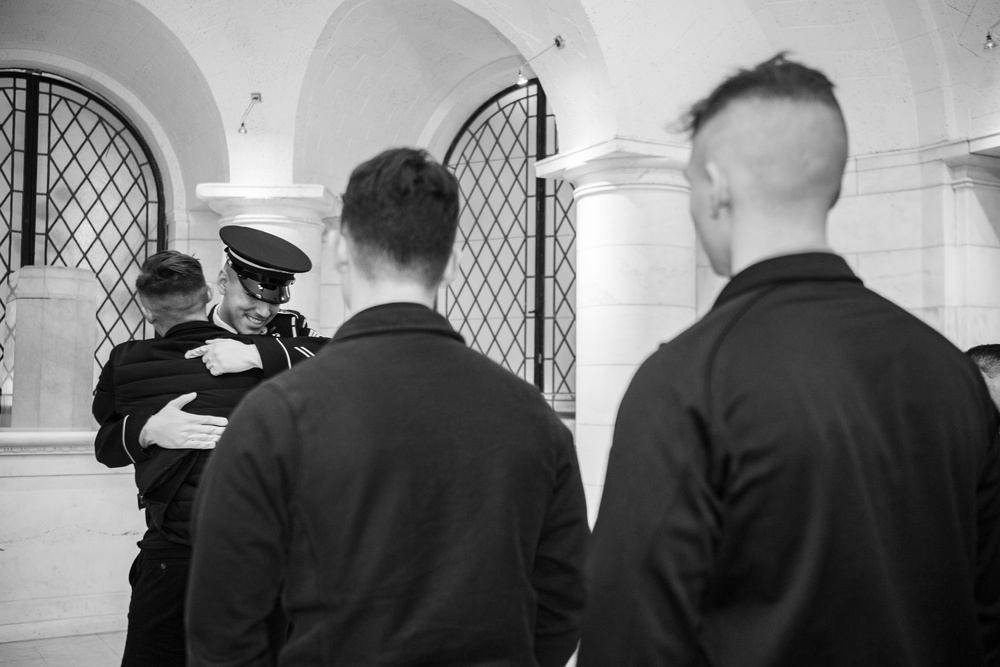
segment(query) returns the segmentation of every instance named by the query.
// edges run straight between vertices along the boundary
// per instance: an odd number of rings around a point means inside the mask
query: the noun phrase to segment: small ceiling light
[[[262,98],[261,93],[257,92],[251,94],[251,100],[241,119],[241,123],[238,129],[238,134],[247,134],[247,130],[245,126],[245,121],[254,105],[258,103],[262,102]]]
[[[992,31],[1000,25],[1000,21],[998,21],[988,28],[985,42],[983,46],[984,50],[992,50],[997,47],[997,43],[996,38],[992,35]]]
[[[565,45],[565,41],[560,35],[555,35],[553,44],[547,47],[525,62],[518,70],[517,85],[522,86],[527,84],[528,80],[524,74],[523,71],[530,63],[549,50],[553,48],[562,49]]]

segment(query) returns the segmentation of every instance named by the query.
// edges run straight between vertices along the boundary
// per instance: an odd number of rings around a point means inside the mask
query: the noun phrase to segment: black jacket
[[[562,667],[575,648],[584,596],[582,568],[588,530],[584,497],[571,435],[537,390],[467,346],[441,315],[416,304],[391,304],[368,309],[350,318],[316,359],[285,373],[251,393],[236,411],[207,470],[197,502],[188,616],[190,665],[265,665],[266,642],[261,623],[280,593],[294,630],[281,656],[281,665],[427,664]]]
[[[173,327],[161,338],[126,342],[115,347],[103,369],[94,396],[92,411],[101,428],[95,441],[95,453],[98,460],[112,467],[134,463],[140,506],[145,508],[148,530],[140,545],[149,548],[190,545],[189,518],[196,488],[211,450],[165,450],[154,445],[144,450],[138,443],[138,435],[148,417],[182,394],[197,392],[197,397],[182,409],[190,413],[227,417],[246,393],[260,382],[263,376],[261,369],[213,377],[199,359],[184,359],[184,353],[214,338],[232,338],[231,334],[205,321],[183,323]]]
[[[734,276],[704,319],[654,353],[640,368],[621,402],[589,564],[592,586],[578,663],[581,667],[679,665],[727,667],[996,665],[1000,657],[1000,469],[996,414],[977,368],[941,334],[863,286],[840,257],[827,254],[802,254],[763,261]]]

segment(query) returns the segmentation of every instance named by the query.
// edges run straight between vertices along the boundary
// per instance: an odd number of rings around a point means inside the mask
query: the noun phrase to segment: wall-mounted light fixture
[[[251,100],[241,119],[241,123],[238,129],[238,133],[243,134],[247,134],[247,130],[245,126],[245,121],[254,105],[258,103],[262,102],[262,97],[260,92],[251,93]]]
[[[992,31],[1000,25],[1000,21],[996,21],[988,30],[986,35],[986,39],[984,43],[984,50],[991,50],[997,47],[997,38],[992,35]]]
[[[562,49],[565,45],[565,41],[561,36],[557,35],[554,38],[554,43],[544,49],[528,60],[519,68],[517,78],[517,85],[523,85],[527,84],[528,80],[523,73],[523,69],[529,64],[547,51],[553,48]]]

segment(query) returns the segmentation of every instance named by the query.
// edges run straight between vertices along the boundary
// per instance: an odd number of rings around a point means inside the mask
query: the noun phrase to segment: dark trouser
[[[190,564],[190,548],[171,549],[142,549],[133,564],[129,576],[132,592],[128,615],[128,627],[122,667],[184,667],[186,663],[186,645],[184,627],[184,604]]]
[[[122,667],[186,667],[186,643],[184,623],[185,601],[191,554],[190,549],[181,547],[176,549],[141,549],[132,566],[129,576],[132,592],[128,615],[128,627]],[[277,663],[277,656],[286,639],[289,625],[279,604],[267,620],[272,665]]]

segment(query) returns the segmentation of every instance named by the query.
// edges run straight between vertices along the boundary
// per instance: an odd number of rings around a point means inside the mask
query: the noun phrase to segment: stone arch
[[[502,12],[484,0],[427,0],[417,3],[400,0],[347,0],[332,13],[316,45],[305,75],[296,119],[294,181],[323,183],[341,189],[352,165],[387,147],[404,144],[427,146],[440,158],[459,125],[485,98],[514,82],[519,65],[550,44],[557,33],[568,43],[532,63],[533,73],[541,79],[560,122],[560,136],[563,147],[583,147],[615,136],[611,101],[603,94],[608,75],[589,20],[579,0],[557,0],[542,5],[525,0],[507,4]]]
[[[987,27],[1000,17],[987,0],[972,0],[960,3],[941,0],[845,0],[835,3],[789,3],[778,0],[711,0],[702,2],[666,3],[645,15],[644,27],[607,38],[616,41],[607,47],[623,54],[621,59],[608,56],[615,78],[635,72],[629,91],[639,91],[639,98],[624,97],[619,109],[622,125],[638,136],[656,136],[652,119],[668,120],[704,94],[725,75],[784,50],[827,73],[834,80],[851,129],[853,155],[864,155],[911,149],[997,132],[1000,127],[1000,112],[992,102],[1000,92],[997,63],[984,54],[982,44]],[[641,90],[670,89],[668,94],[643,95]],[[643,43],[643,49],[628,51],[629,43]],[[643,60],[656,61],[659,67],[643,67]],[[660,35],[657,44],[648,35]]]
[[[941,0],[846,0],[836,3],[789,3],[776,0],[691,0],[644,4],[641,16],[626,16],[620,30],[595,33],[593,27],[611,19],[602,5],[574,0],[555,0],[542,4],[524,0],[499,7],[484,0],[430,0],[418,4],[397,0],[346,0],[333,11],[315,47],[306,72],[296,118],[294,177],[297,182],[321,182],[340,188],[351,165],[382,148],[403,143],[423,145],[439,152],[477,102],[503,87],[523,61],[545,48],[556,33],[566,38],[567,48],[549,53],[531,64],[549,94],[560,121],[563,153],[592,146],[616,137],[658,144],[686,145],[686,138],[672,131],[671,123],[723,76],[782,50],[827,72],[836,82],[851,129],[854,156],[912,149],[987,131],[999,125],[985,101],[1000,86],[985,68],[980,42],[991,19],[985,0],[951,4]]]
[[[918,97],[934,95],[940,98],[941,111],[932,116],[932,106],[925,111],[926,120],[921,126],[929,129],[942,125],[942,140],[974,139],[993,136],[988,143],[995,151],[1000,142],[1000,109],[995,101],[1000,97],[1000,52],[983,50],[986,33],[992,24],[1000,20],[1000,5],[989,0],[971,0],[964,2],[937,0],[921,0],[920,6],[926,16],[934,51],[930,53],[920,48],[909,49],[907,61],[913,76],[936,65],[938,80],[925,83],[926,90],[914,90]],[[909,3],[904,0],[883,0],[894,16],[903,15]],[[932,143],[933,135],[924,138],[925,145]],[[934,57],[934,63],[927,62]]]
[[[221,117],[206,79],[180,40],[155,15],[133,0],[121,0],[112,4],[102,0],[62,0],[41,5],[34,3],[2,3],[0,13],[0,66],[42,69],[71,78],[103,95],[127,114],[147,140],[161,168],[168,211],[198,207],[195,188],[199,182],[227,180],[229,171],[227,147]]]
[[[926,78],[925,60],[906,59],[917,46],[903,48],[913,34],[927,35],[927,17],[907,1],[908,15],[895,11],[896,0],[845,0],[835,3],[789,3],[776,0],[688,0],[668,3],[646,3],[641,21],[630,22],[627,28],[602,36],[601,44],[615,88],[616,113],[619,130],[623,137],[676,144],[685,144],[687,140],[670,126],[693,102],[707,94],[716,83],[740,67],[746,67],[787,49],[795,58],[822,69],[835,80],[852,132],[854,154],[869,154],[919,146],[922,137],[914,104],[913,71]],[[932,69],[931,79],[939,78]]]

